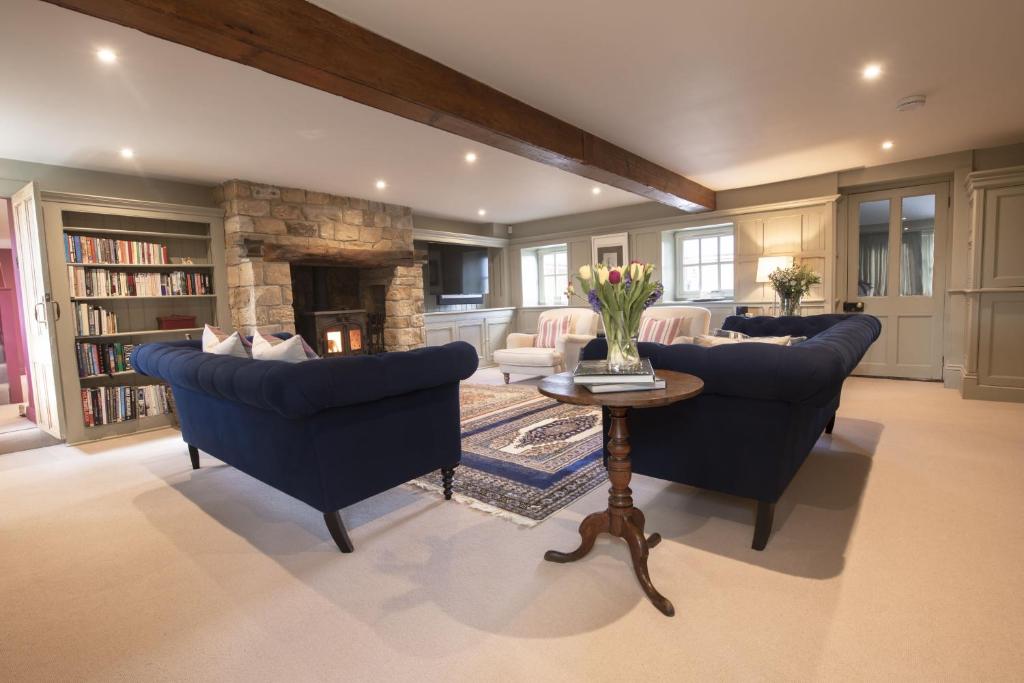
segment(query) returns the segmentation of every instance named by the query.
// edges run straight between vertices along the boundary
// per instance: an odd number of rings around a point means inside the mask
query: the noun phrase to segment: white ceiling
[[[591,193],[594,182],[215,57],[35,0],[3,0],[0,20],[0,157],[98,170],[135,173],[214,184],[234,177],[392,202],[413,207],[419,213],[471,221],[509,223],[646,201],[636,195],[605,186],[597,197]],[[99,64],[93,54],[99,46],[109,46],[121,55],[117,65]],[[133,147],[137,158],[127,162],[117,154],[123,146]],[[472,167],[463,160],[469,150],[480,157]],[[382,192],[375,188],[376,179],[385,179],[389,186]]]
[[[314,0],[321,6],[718,191],[840,170],[1024,140],[1024,90],[1022,86],[1024,3],[1020,0],[770,0],[643,0],[636,2],[577,0],[516,0],[512,2],[469,0]],[[928,106],[916,112],[896,113],[896,101],[912,94],[927,94]],[[883,64],[885,74],[876,82],[863,82],[859,70],[872,60]],[[885,138],[896,141],[890,153],[879,148]]]
[[[585,0],[518,0],[512,4],[475,0],[317,0],[323,6],[598,135],[718,190],[1024,140],[1024,93],[1019,76],[1024,44],[1016,34],[1024,23],[1024,3],[1017,0],[920,0],[843,2],[816,0],[596,3]],[[235,176],[413,205],[418,212],[475,221],[515,222],[639,202],[638,197],[607,187],[595,198],[592,182],[247,68],[33,0],[4,0],[0,26],[0,93],[0,157],[214,183]],[[928,105],[918,112],[896,113],[896,100],[916,92],[928,95]],[[123,58],[111,69],[92,58],[99,45],[111,45]],[[886,72],[878,82],[864,83],[858,71],[868,61],[882,62]],[[138,159],[127,163],[116,155],[124,144],[136,148]],[[481,155],[472,168],[461,159],[469,149]],[[383,194],[372,188],[377,177],[390,182]],[[879,149],[884,138],[896,141],[890,153]]]

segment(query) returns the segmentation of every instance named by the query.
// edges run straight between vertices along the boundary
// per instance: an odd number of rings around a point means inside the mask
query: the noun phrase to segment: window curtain
[[[887,296],[888,244],[889,237],[888,232],[874,233],[867,233],[861,232],[859,242],[859,269],[858,292],[859,296]]]
[[[932,296],[932,289],[934,248],[934,232],[907,231],[902,234],[901,261],[901,278],[900,295],[905,296]]]

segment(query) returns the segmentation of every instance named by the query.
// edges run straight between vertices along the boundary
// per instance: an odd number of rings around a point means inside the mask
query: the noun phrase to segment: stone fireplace
[[[377,321],[378,343],[387,351],[407,350],[424,346],[422,265],[414,253],[411,208],[292,188],[284,188],[233,179],[216,189],[225,214],[225,225],[228,292],[233,327],[250,334],[255,329],[265,332],[293,332],[315,330],[316,315],[307,320],[302,317],[314,313],[363,311],[367,321],[361,333],[365,352],[373,349],[371,318]],[[318,339],[307,337],[307,341],[316,348]]]

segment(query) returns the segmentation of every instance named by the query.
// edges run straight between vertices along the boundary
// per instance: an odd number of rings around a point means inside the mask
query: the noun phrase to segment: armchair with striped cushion
[[[599,319],[598,314],[587,308],[563,308],[545,311],[539,315],[537,334],[512,333],[507,338],[507,348],[494,351],[494,358],[504,376],[505,383],[509,383],[511,373],[534,376],[545,376],[573,369],[578,361],[580,352],[585,345],[595,338]]]
[[[693,337],[709,334],[711,313],[706,308],[687,306],[656,306],[646,309],[641,317],[638,339],[641,342],[653,342],[667,345],[692,342]]]

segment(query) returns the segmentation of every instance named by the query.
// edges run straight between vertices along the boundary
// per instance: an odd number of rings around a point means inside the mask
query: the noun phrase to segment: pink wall
[[[23,372],[28,378],[28,396],[23,396],[21,401],[27,403],[27,416],[30,421],[35,421],[34,403],[31,390],[31,374],[27,361],[28,356],[24,323],[20,315],[22,308],[22,298],[17,260],[12,257],[16,246],[16,237],[10,201],[4,198],[0,198],[0,210],[7,213],[12,249],[7,251],[10,259],[11,280],[8,282],[6,277],[7,271],[3,272],[6,285],[15,292],[14,303],[14,314],[13,318],[3,314],[0,308],[0,315],[4,316],[2,321],[7,355],[9,360],[13,354],[17,353]],[[16,320],[15,330],[11,333],[14,338],[8,338],[8,323],[11,319]],[[14,395],[14,373],[10,373],[12,380],[11,384],[12,400]],[[17,392],[21,393],[19,379]],[[4,268],[0,262],[0,269]]]
[[[20,320],[12,249],[0,249],[0,328],[2,332],[7,369],[11,403],[21,403],[25,400],[22,394],[20,377],[24,372],[24,364],[22,351],[24,344]]]

